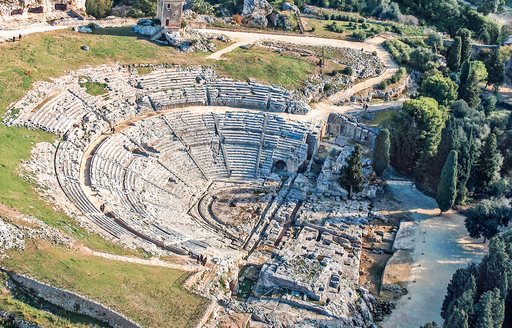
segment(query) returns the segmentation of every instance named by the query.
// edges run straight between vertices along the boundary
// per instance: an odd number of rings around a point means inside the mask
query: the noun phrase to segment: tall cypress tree
[[[461,63],[463,63],[466,61],[470,60],[471,56],[472,49],[471,40],[471,31],[465,28],[462,28],[457,31],[456,35],[460,37],[461,39]]]
[[[364,185],[364,176],[362,170],[362,149],[360,145],[356,145],[352,153],[348,158],[344,167],[343,166],[340,182],[343,187],[348,190],[348,197],[351,199],[353,192],[360,192]]]
[[[464,311],[458,308],[455,308],[450,314],[450,315],[446,320],[443,326],[445,328],[469,328],[469,318],[468,314]]]
[[[497,148],[497,141],[495,133],[491,133],[487,138],[484,144],[479,157],[476,167],[477,185],[482,188],[485,188],[492,184],[497,179],[502,163],[503,159]]]
[[[461,55],[462,43],[461,38],[460,36],[456,36],[449,50],[449,52],[447,60],[447,65],[451,70],[455,72],[458,71],[461,65]]]
[[[441,316],[443,319],[447,319],[455,307],[457,307],[465,311],[466,313],[471,314],[475,296],[476,296],[476,280],[475,273],[477,273],[477,266],[473,264],[466,268],[458,268],[448,284],[446,295],[442,305]]]
[[[441,178],[438,186],[436,199],[441,212],[445,212],[451,208],[454,204],[456,198],[457,192],[457,180],[458,158],[458,154],[456,150],[452,150],[449,155],[446,161],[441,174]]]
[[[458,173],[459,179],[457,189],[457,193],[456,204],[464,204],[466,200],[468,191],[468,183],[471,176],[472,169],[475,156],[475,150],[473,132],[473,127],[472,127],[469,134],[467,142],[463,144],[460,148],[459,163],[459,168]]]
[[[389,165],[390,157],[390,133],[388,129],[382,129],[379,133],[375,141],[373,156],[372,166],[377,175],[381,176]]]
[[[489,247],[489,254],[482,260],[480,272],[480,280],[482,285],[481,288],[485,291],[494,289],[498,289],[498,294],[503,299],[505,298],[509,289],[509,278],[512,273],[511,260],[506,248],[507,246],[503,240],[499,238],[492,238]]]

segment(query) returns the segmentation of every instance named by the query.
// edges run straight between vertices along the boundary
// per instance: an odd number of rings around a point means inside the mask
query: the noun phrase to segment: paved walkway
[[[464,225],[464,217],[457,213],[451,212],[440,216],[434,199],[421,193],[408,181],[391,181],[387,183],[395,199],[400,202],[404,211],[413,212],[413,218],[418,221],[415,240],[415,249],[413,253],[413,262],[411,266],[412,282],[408,286],[408,293],[399,300],[396,308],[392,313],[383,323],[382,328],[404,328],[419,327],[427,322],[435,321],[442,326],[443,320],[440,316],[441,308],[449,281],[456,270],[473,261],[477,263],[486,252],[486,246],[481,241],[469,238]]]
[[[200,270],[201,266],[197,266],[185,264],[179,264],[173,263],[166,261],[161,260],[158,258],[154,257],[147,259],[138,258],[134,257],[117,255],[101,252],[95,251],[85,246],[80,245],[76,248],[81,254],[92,256],[99,257],[111,260],[124,262],[137,264],[151,266],[155,266],[169,268],[184,271],[190,272],[194,272]]]
[[[16,41],[18,41],[18,37],[20,34],[23,36],[31,34],[51,31],[58,30],[68,29],[71,27],[65,26],[60,26],[40,25],[36,25],[38,26],[33,26],[22,29],[14,30],[0,30],[0,42],[8,41],[12,39],[12,37],[16,37]]]

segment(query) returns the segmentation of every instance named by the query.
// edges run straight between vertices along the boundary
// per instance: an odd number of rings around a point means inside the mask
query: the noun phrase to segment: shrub
[[[367,33],[363,31],[359,30],[352,32],[352,37],[359,41],[364,41],[367,37]]]
[[[343,74],[351,76],[353,75],[353,68],[349,66],[345,67],[342,71],[342,75]]]

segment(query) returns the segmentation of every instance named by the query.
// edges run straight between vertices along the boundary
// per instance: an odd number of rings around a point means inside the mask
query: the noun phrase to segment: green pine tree
[[[461,55],[462,43],[461,38],[460,36],[456,36],[449,50],[447,61],[447,65],[451,70],[455,72],[458,71],[461,65]]]
[[[373,156],[372,166],[377,175],[380,176],[382,175],[388,166],[390,161],[390,133],[388,129],[382,129],[379,133],[375,141]]]
[[[356,145],[351,155],[347,158],[345,167],[343,167],[340,182],[343,187],[348,190],[348,197],[351,198],[354,192],[358,192],[362,191],[364,184],[365,179],[362,170],[362,149],[360,145]]]
[[[457,180],[458,158],[458,154],[456,150],[452,150],[449,155],[446,161],[442,171],[440,180],[437,191],[437,195],[436,199],[441,212],[445,212],[451,208],[454,204],[456,198],[457,192]]]

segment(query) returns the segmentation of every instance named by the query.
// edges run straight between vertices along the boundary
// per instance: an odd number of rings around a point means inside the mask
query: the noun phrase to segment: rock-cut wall
[[[7,272],[9,279],[19,287],[31,292],[29,293],[35,297],[40,298],[52,304],[71,312],[91,317],[100,321],[108,323],[112,327],[136,328],[141,327],[122,315],[109,308],[84,297],[68,291],[50,286],[27,277],[11,272]]]
[[[363,125],[353,121],[346,116],[340,114],[332,113],[329,116],[327,123],[327,136],[332,137],[341,136],[366,145],[372,146],[374,142],[376,137],[376,133]]]

